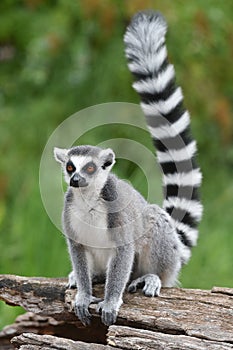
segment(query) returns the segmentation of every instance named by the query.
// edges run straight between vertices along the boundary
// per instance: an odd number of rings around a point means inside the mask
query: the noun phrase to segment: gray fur
[[[122,303],[122,296],[127,284],[131,282],[128,290],[134,292],[139,286],[144,286],[143,293],[148,296],[154,296],[159,295],[161,285],[170,286],[175,283],[181,264],[181,244],[174,229],[170,223],[168,214],[162,209],[155,205],[148,204],[142,196],[131,186],[110,173],[110,168],[102,169],[102,162],[98,162],[98,156],[94,147],[92,152],[90,148],[87,156],[88,162],[93,153],[93,162],[98,163],[98,167],[92,178],[87,177],[88,186],[84,188],[69,187],[66,195],[63,216],[63,225],[73,269],[73,273],[69,277],[69,286],[74,287],[76,281],[78,289],[75,301],[75,312],[84,325],[90,324],[90,314],[87,307],[93,301],[92,290],[92,280],[102,281],[104,275],[106,276],[104,301],[98,304],[97,308],[101,312],[103,324],[109,325],[115,322],[119,308]],[[71,157],[78,154],[77,159],[82,152],[77,148],[67,151]],[[102,187],[95,186],[96,183],[102,183]],[[101,218],[101,229],[99,229],[99,218]]]
[[[70,157],[75,155],[80,156],[85,156],[89,155],[94,156],[98,156],[99,152],[100,152],[100,148],[95,146],[85,145],[80,146],[72,147],[68,152],[68,156]]]

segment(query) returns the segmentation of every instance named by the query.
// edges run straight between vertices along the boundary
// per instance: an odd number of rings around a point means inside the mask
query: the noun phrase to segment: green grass
[[[232,252],[233,242],[232,227],[233,221],[231,212],[233,193],[233,180],[231,175],[226,168],[221,168],[216,172],[211,172],[204,167],[204,180],[202,193],[204,208],[204,214],[202,222],[200,226],[200,234],[197,247],[194,248],[192,258],[188,265],[184,267],[181,277],[181,280],[184,287],[197,288],[205,288],[209,289],[215,286],[224,286],[233,287],[233,267]]]
[[[116,101],[138,102],[138,98],[131,87],[132,79],[128,71],[123,53],[122,36],[132,11],[129,6],[117,1],[100,1],[101,11],[92,9],[89,3],[80,7],[77,2],[58,1],[56,5],[38,1],[32,8],[27,1],[11,5],[9,1],[3,0],[0,5],[2,16],[0,24],[0,77],[1,81],[0,104],[0,273],[34,276],[66,276],[71,269],[64,237],[52,224],[42,205],[39,188],[39,168],[41,155],[48,138],[56,127],[71,114],[86,107],[105,102]],[[183,268],[180,279],[183,287],[210,288],[214,285],[233,287],[233,274],[232,251],[233,243],[232,226],[233,180],[232,176],[233,158],[233,130],[231,117],[232,97],[231,42],[233,3],[229,1],[220,2],[215,0],[189,2],[164,0],[166,1],[148,1],[148,6],[160,9],[169,22],[168,44],[169,56],[176,67],[178,83],[183,87],[186,104],[192,116],[194,134],[198,141],[201,167],[204,174],[202,192],[204,215],[200,228],[200,237],[189,264]],[[118,137],[132,138],[152,149],[150,138],[145,132],[111,126],[94,130],[82,136],[80,142],[96,144],[107,139]],[[143,194],[147,195],[147,186],[143,172],[130,163],[122,160],[116,164],[116,171],[120,177],[130,180]],[[12,322],[21,309],[10,307],[0,301],[0,328]],[[11,49],[12,57],[2,59],[5,48]]]

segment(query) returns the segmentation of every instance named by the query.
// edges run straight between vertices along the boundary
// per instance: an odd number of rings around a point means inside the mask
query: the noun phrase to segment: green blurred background
[[[182,1],[160,0],[156,1],[142,0],[121,1],[117,0],[50,1],[36,0],[1,0],[0,5],[0,148],[1,152],[0,165],[0,273],[34,276],[66,276],[70,269],[65,241],[61,233],[51,223],[42,205],[39,188],[39,165],[43,149],[49,136],[62,121],[75,112],[89,106],[106,102],[121,101],[138,103],[138,97],[131,87],[132,78],[127,68],[124,56],[122,37],[129,19],[138,10],[148,8],[159,9],[167,19],[169,26],[167,41],[169,56],[176,69],[178,82],[183,88],[186,104],[192,116],[192,127],[199,146],[199,159],[204,175],[202,194],[205,211],[201,225],[198,246],[194,248],[191,261],[183,270],[180,279],[183,287],[210,288],[215,285],[233,287],[233,176],[233,123],[231,114],[233,95],[232,81],[233,33],[233,1],[208,0]],[[98,129],[82,138],[82,142],[96,144],[108,137],[127,137],[126,126],[116,129]],[[116,168],[117,174],[133,182],[137,188],[143,174],[131,163],[120,161]],[[0,302],[0,327],[12,322],[21,309],[9,307]],[[150,141],[149,135],[137,135],[146,138]],[[142,186],[142,194],[146,191]]]

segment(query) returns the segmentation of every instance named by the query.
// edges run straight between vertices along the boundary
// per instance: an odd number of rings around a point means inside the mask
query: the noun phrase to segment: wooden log
[[[193,337],[181,335],[172,335],[163,333],[144,330],[127,327],[119,326],[110,326],[108,334],[108,344],[121,349],[138,349],[149,350],[153,349],[158,350],[164,349],[169,350],[179,349],[180,350],[220,350],[226,350],[233,349],[233,345],[225,343],[205,340]]]
[[[65,294],[67,279],[32,278],[10,275],[0,275],[0,298],[10,305],[18,305],[22,307],[26,310],[34,313],[53,317],[57,319],[61,318],[63,320],[76,320],[73,314],[68,311],[70,307],[65,302]]]
[[[217,346],[220,341],[223,346],[232,346],[233,342],[233,289],[214,287],[212,291],[174,288],[162,289],[160,298],[148,298],[144,296],[140,292],[133,294],[125,293],[124,298],[124,303],[121,307],[117,321],[117,325],[121,326],[125,326],[139,330],[146,330],[154,332],[157,335],[162,333],[161,337],[164,335],[182,336],[190,342],[193,338],[194,344],[199,340],[215,342]],[[59,322],[63,322],[63,333],[58,335],[75,340],[106,344],[107,334],[108,328],[101,323],[100,318],[95,309],[96,305],[90,305],[90,311],[93,316],[92,322],[90,326],[84,327],[73,313],[73,302],[76,290],[66,289],[67,279],[35,278],[30,278],[7,275],[0,275],[0,298],[10,305],[19,305],[23,307],[27,310],[41,316],[50,317]],[[94,287],[94,295],[98,297],[103,297],[103,286],[98,285]],[[67,332],[73,327],[75,331]],[[140,339],[144,339],[140,334]]]
[[[76,339],[82,337],[77,335],[77,328],[75,323],[69,323],[62,321],[58,321],[51,317],[38,315],[31,312],[28,312],[17,317],[14,323],[5,327],[0,332],[0,349],[2,350],[4,343],[5,345],[5,349],[14,349],[13,345],[10,344],[10,340],[14,337],[23,333],[46,334],[59,336],[64,338],[64,333],[67,338]],[[100,341],[102,342],[105,341],[105,335]],[[84,340],[86,340],[86,335],[84,335]]]
[[[106,345],[97,344],[80,342],[81,341],[75,341],[68,339],[61,338],[49,335],[38,335],[30,333],[24,333],[12,339],[13,344],[17,349],[24,350],[41,350],[41,349],[45,350],[49,349],[58,350],[114,350],[114,348],[110,346]]]
[[[72,289],[66,289],[67,279],[32,278],[10,275],[0,275],[0,299],[13,306],[18,305],[22,307],[26,310],[34,314],[45,317],[48,321],[53,319],[53,332],[51,326],[49,334],[53,334],[77,340],[102,343],[106,342],[107,327],[101,323],[98,313],[94,313],[91,327],[84,327],[73,312],[73,302],[74,296],[77,291]],[[34,327],[35,323],[32,319],[26,327],[24,322],[17,322],[13,325],[4,328],[0,333],[0,350],[4,343],[7,349],[11,348],[9,340],[16,335],[21,333],[30,331],[30,327]],[[44,334],[46,328],[38,327],[38,333]],[[103,292],[103,285],[97,288],[99,295]],[[55,321],[59,322],[55,327]],[[34,317],[37,323],[38,320]]]
[[[4,327],[2,331],[0,331],[0,349],[14,349],[14,348],[10,341],[13,337],[25,332],[35,333],[42,334],[53,334],[60,335],[64,334],[64,325],[62,321],[58,321],[50,317],[42,316],[37,315],[31,312],[26,313],[21,315],[16,318],[15,322],[11,325]],[[70,328],[67,329],[70,331]]]

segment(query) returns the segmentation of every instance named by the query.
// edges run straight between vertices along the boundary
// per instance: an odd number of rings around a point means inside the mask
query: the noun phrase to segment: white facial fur
[[[65,163],[62,163],[62,166],[64,174],[64,178],[65,180],[68,185],[70,184],[70,180],[71,176],[67,173],[66,166],[68,160],[70,159],[70,160],[76,168],[75,173],[79,173],[84,166],[89,162],[93,160],[92,159],[90,156],[71,156],[70,158],[65,161]]]
[[[72,162],[76,169],[77,170],[74,171],[87,179],[88,186],[82,189],[82,193],[83,191],[87,194],[88,190],[91,192],[92,196],[99,193],[107,180],[108,174],[112,168],[115,162],[115,156],[114,152],[110,149],[104,149],[99,152],[99,154],[93,157],[89,155],[72,155],[70,158],[68,155],[70,149],[66,149],[54,148],[54,154],[55,158],[62,166],[63,171],[65,180],[68,185],[70,184],[70,180],[71,176],[68,173],[66,169],[66,165],[69,160]],[[92,161],[96,164],[97,168],[96,172],[89,176],[82,172],[83,166]],[[110,164],[104,166],[107,161],[107,164],[110,160]]]
[[[74,165],[76,169],[76,172],[79,173],[80,171],[85,165],[86,164],[91,161],[92,161],[92,157],[88,156],[71,156],[70,159],[71,161]]]

